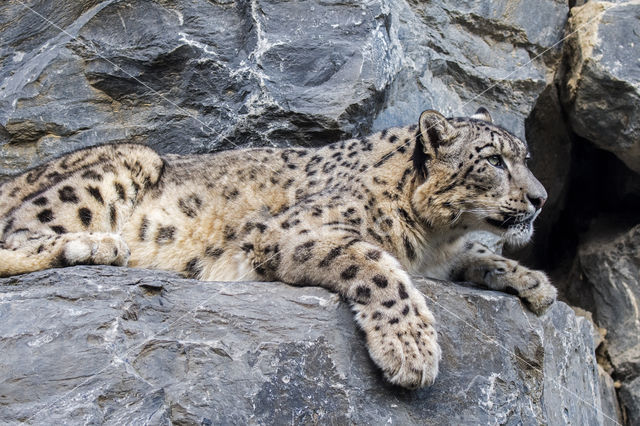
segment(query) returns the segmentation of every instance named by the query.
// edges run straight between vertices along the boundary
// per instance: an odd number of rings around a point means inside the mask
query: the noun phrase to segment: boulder
[[[188,280],[171,273],[102,266],[48,270],[0,280],[0,423],[51,423],[250,424],[382,424],[603,424],[608,419],[602,403],[612,396],[603,393],[594,354],[592,326],[560,301],[543,317],[535,317],[513,296],[454,284],[414,278],[438,319],[438,332],[443,351],[440,374],[433,387],[412,391],[388,385],[368,357],[361,332],[355,327],[349,307],[334,294],[317,287],[294,287],[278,283],[222,283]]]
[[[640,55],[640,43],[631,35],[640,33],[640,3],[636,1],[620,2],[589,1],[582,5],[572,8],[567,30],[569,37],[565,46],[566,58],[565,74],[563,80],[563,100],[572,129],[578,134],[602,148],[614,153],[631,169],[640,174],[640,64],[637,60]]]
[[[581,246],[579,252],[579,258],[582,272],[590,285],[594,300],[593,312],[596,323],[607,330],[607,339],[610,357],[616,372],[624,377],[631,375],[640,375],[640,313],[637,308],[640,301],[640,224],[629,231],[611,239],[608,234],[595,236]]]
[[[623,416],[617,396],[616,385],[610,375],[598,364],[598,371],[600,379],[600,390],[603,396],[602,401],[602,411],[604,419],[604,424],[613,426],[616,425],[623,424]],[[640,414],[637,410],[637,405],[634,412],[628,409],[627,412],[627,418],[638,419]],[[631,406],[631,404],[626,405]]]
[[[142,0],[136,2],[48,0],[28,5],[18,0],[6,0],[0,10],[1,21],[11,23],[0,27],[0,177],[15,173],[62,153],[90,145],[125,141],[146,143],[164,153],[200,153],[241,146],[319,145],[397,125],[415,123],[421,110],[433,108],[455,116],[473,113],[481,104],[490,109],[496,121],[524,137],[524,122],[540,92],[546,87],[561,54],[560,44],[569,6],[561,0],[457,2],[416,2],[369,0],[360,4],[313,0],[304,3],[261,0],[230,2],[205,0],[165,2]]]
[[[531,111],[538,96],[550,82],[561,55],[561,41],[569,7],[564,1],[548,0],[521,1],[517,0],[447,2],[437,0],[425,2],[409,2],[409,8],[398,7],[403,2],[396,2],[396,12],[392,14],[391,34],[397,38],[403,59],[386,94],[386,101],[372,124],[376,130],[406,122],[425,109],[432,108],[449,115],[471,115],[481,106],[487,107],[495,121],[524,138],[524,121]]]
[[[638,419],[640,419],[640,377],[636,377],[635,379],[627,381],[621,384],[619,393],[621,402],[626,411],[626,415],[629,420],[629,424],[633,425],[638,424]]]
[[[623,416],[617,396],[617,393],[615,387],[615,383],[610,375],[599,365],[598,366],[601,393],[603,396],[601,401],[603,414],[603,424],[609,426],[615,426],[623,423]],[[633,418],[639,418],[636,414]]]
[[[608,356],[617,377],[623,384],[622,403],[631,419],[640,419],[637,415],[640,411],[640,387],[637,379],[640,375],[640,313],[638,309],[640,302],[640,224],[630,230],[615,237],[606,232],[594,236],[580,246],[579,255],[580,266],[586,282],[582,289],[591,293],[593,303],[592,309],[596,323],[607,330],[607,346]]]

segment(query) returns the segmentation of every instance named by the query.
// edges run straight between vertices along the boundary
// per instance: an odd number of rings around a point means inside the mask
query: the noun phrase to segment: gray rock
[[[626,415],[630,424],[635,425],[639,424],[640,420],[640,377],[636,377],[635,379],[622,383],[619,394],[622,405],[625,407]]]
[[[380,129],[406,121],[407,117],[416,116],[424,109],[433,108],[451,115],[471,115],[481,106],[487,107],[495,120],[520,136],[524,137],[524,120],[530,113],[537,97],[547,84],[548,76],[552,75],[560,57],[562,36],[569,6],[563,1],[525,1],[501,0],[489,2],[467,1],[449,2],[443,1],[409,2],[410,10],[400,8],[394,17],[399,25],[394,26],[404,59],[387,94],[387,101],[374,121],[374,129]]]
[[[640,174],[640,63],[636,60],[640,55],[640,45],[632,35],[640,32],[640,4],[636,2],[613,2],[590,1],[583,5],[572,9],[567,32],[572,35],[568,40],[566,47],[567,70],[564,80],[563,100],[568,112],[571,125],[575,132],[599,146],[616,154],[630,168]]]
[[[543,399],[549,425],[582,424],[617,424],[620,418],[611,416],[607,410],[606,402],[616,398],[611,388],[602,388],[598,380],[599,374],[598,366],[594,356],[593,327],[585,317],[576,317],[572,309],[560,301],[555,305],[548,318],[543,318],[542,323],[544,331],[544,384]]]
[[[280,2],[271,0],[138,2],[46,0],[31,5],[15,0],[0,3],[0,180],[59,154],[88,145],[122,141],[147,143],[162,152],[201,153],[239,146],[317,145],[415,121],[421,111],[432,107],[450,115],[467,115],[484,105],[498,123],[531,141],[535,156],[533,168],[549,189],[550,199],[537,232],[539,257],[565,200],[572,148],[551,81],[559,63],[568,7],[565,0],[432,1],[428,2],[373,0],[357,3],[334,1]],[[0,420],[34,418],[35,423],[65,421],[245,423],[306,422],[383,422],[390,417],[398,423],[523,423],[606,422],[609,409],[591,410],[611,396],[611,388],[598,385],[585,325],[559,304],[543,321],[523,313],[514,297],[453,286],[423,286],[427,294],[437,298],[445,357],[439,381],[430,389],[412,393],[385,385],[369,361],[347,309],[322,289],[294,289],[277,285],[224,285],[186,281],[169,275],[97,268],[39,273],[2,283],[5,300],[0,310],[3,352],[28,363],[1,361],[0,374],[11,372],[0,384]],[[638,21],[624,16],[636,14],[637,4],[590,2],[585,6],[596,19],[570,45],[565,58],[578,64],[562,81],[576,83],[560,90],[574,131],[619,154],[631,168],[637,153],[637,64],[631,48],[617,49]],[[275,312],[291,312],[298,323],[280,322],[270,327],[269,312],[225,294],[228,288],[258,302],[269,301]],[[183,317],[182,328],[161,329],[195,307],[210,290],[226,304]],[[494,340],[475,338],[465,324],[482,324]],[[541,373],[501,350],[501,345],[524,354]],[[574,331],[573,337],[559,333],[559,326]],[[578,407],[574,394],[589,401]]]
[[[620,424],[623,424],[623,418],[619,402],[618,401],[614,382],[612,378],[602,367],[598,366],[601,393],[603,397],[601,400],[602,406],[604,425],[612,426]]]
[[[606,232],[603,236],[597,235],[580,247],[579,256],[581,268],[592,289],[594,300],[594,319],[599,326],[606,328],[609,355],[617,374],[623,377],[640,375],[640,313],[637,308],[640,303],[640,224],[629,231],[615,238],[611,238]]]
[[[0,423],[30,422],[34,424],[123,423],[274,424],[290,423],[335,424],[566,424],[605,424],[590,323],[559,302],[541,319],[528,312],[514,296],[446,283],[434,283],[415,278],[439,321],[438,330],[443,352],[440,375],[432,387],[414,392],[387,385],[370,360],[347,305],[323,289],[311,287],[298,288],[276,283],[217,283],[188,280],[169,273],[108,267],[78,267],[38,272],[0,280]]]
[[[489,108],[498,122],[523,136],[523,123],[557,63],[568,5],[559,0],[472,2],[415,2],[374,0],[358,3],[313,0],[303,3],[266,0],[162,2],[148,0],[126,3],[110,0],[95,2],[71,0],[43,1],[25,8],[23,1],[7,0],[0,7],[0,124],[0,175],[12,174],[71,149],[103,143],[129,141],[148,143],[162,152],[195,153],[251,145],[317,145],[395,125],[415,122],[423,109],[434,108],[455,116],[472,113],[481,104]]]
[[[579,252],[580,265],[587,283],[585,290],[592,292],[594,317],[597,324],[607,330],[607,344],[608,356],[617,376],[621,381],[625,390],[621,392],[621,402],[633,423],[640,420],[640,394],[637,379],[640,375],[640,314],[638,307],[640,300],[640,225],[613,239],[609,233],[597,234],[581,246]]]

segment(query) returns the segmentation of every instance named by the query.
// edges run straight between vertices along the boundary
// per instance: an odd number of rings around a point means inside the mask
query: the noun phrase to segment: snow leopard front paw
[[[487,286],[491,289],[502,291],[519,296],[532,312],[540,316],[556,301],[557,291],[543,272],[526,268],[515,261],[494,253],[486,247],[478,243],[474,243],[466,247],[466,250],[452,271],[451,276],[464,279],[464,280]]]
[[[555,302],[557,295],[557,290],[550,282],[546,274],[540,271],[528,269],[519,265],[513,275],[505,278],[512,283],[517,283],[517,288],[512,285],[508,287],[516,290],[519,297],[524,301],[531,311],[537,315],[541,315]]]
[[[357,320],[366,335],[368,348],[371,358],[382,370],[385,377],[390,383],[412,389],[430,385],[434,382],[438,372],[438,366],[441,354],[441,350],[437,342],[437,334],[434,327],[435,321],[424,300],[423,296],[414,289],[410,289],[418,295],[401,300],[385,300],[378,306],[366,305],[354,305]]]

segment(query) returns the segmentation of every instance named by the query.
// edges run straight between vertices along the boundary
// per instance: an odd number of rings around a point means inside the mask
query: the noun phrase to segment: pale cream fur
[[[261,149],[238,150],[200,156],[161,156],[141,145],[110,145],[78,151],[22,174],[0,188],[0,277],[48,268],[84,264],[108,264],[171,270],[202,280],[278,280],[297,285],[319,285],[339,293],[351,303],[358,323],[365,334],[369,352],[389,382],[408,387],[420,387],[434,382],[440,357],[434,318],[422,294],[412,285],[409,273],[421,273],[440,279],[463,279],[518,294],[537,313],[542,313],[555,299],[555,291],[544,274],[526,268],[465,239],[472,230],[492,231],[513,245],[523,244],[531,238],[532,224],[547,195],[525,165],[526,144],[508,132],[492,124],[486,110],[469,119],[446,119],[436,111],[423,112],[417,125],[387,130],[365,138],[340,142],[316,149]]]

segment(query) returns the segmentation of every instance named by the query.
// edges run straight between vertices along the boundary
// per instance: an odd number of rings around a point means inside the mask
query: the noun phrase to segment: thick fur
[[[460,278],[520,295],[535,313],[542,313],[555,299],[555,290],[543,273],[528,269],[466,239],[471,230],[488,230],[502,236],[508,244],[523,244],[531,238],[532,224],[546,198],[545,190],[526,167],[527,145],[513,135],[492,123],[485,109],[472,118],[446,119],[435,111],[424,111],[417,125],[386,130],[369,137],[339,142],[317,149],[246,149],[199,156],[160,156],[146,146],[125,144],[95,147],[75,152],[27,172],[0,187],[0,277],[48,268],[82,264],[108,264],[172,270],[203,280],[278,280],[297,285],[319,285],[339,293],[352,303],[357,322],[364,331],[371,356],[391,383],[413,388],[432,383],[437,374],[440,355],[434,319],[421,293],[414,287],[408,274],[415,272],[442,279]]]

